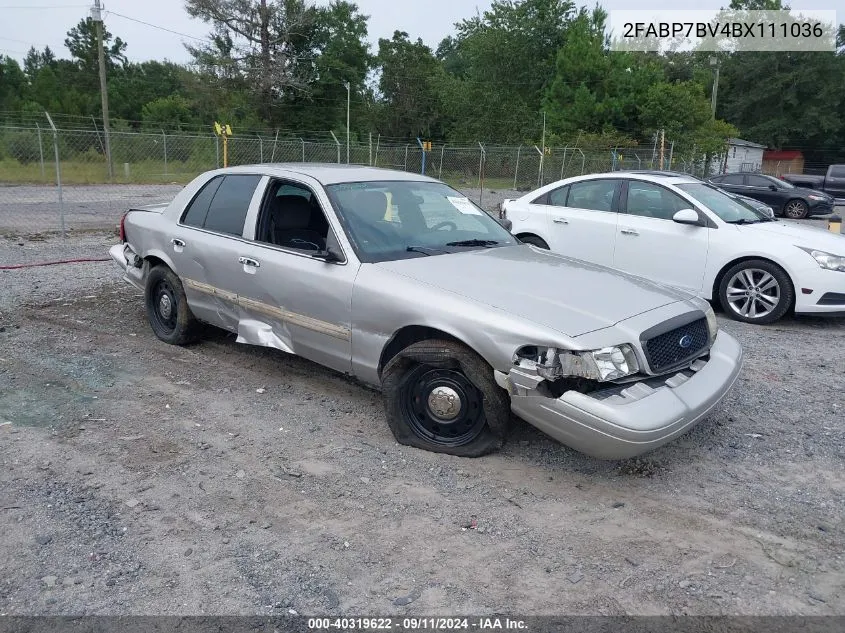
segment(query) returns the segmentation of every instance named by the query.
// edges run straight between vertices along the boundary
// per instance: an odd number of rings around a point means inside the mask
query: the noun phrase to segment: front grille
[[[709,339],[709,334],[706,317],[691,322],[643,341],[643,346],[650,369],[655,372],[677,366],[687,360],[695,357],[707,346]]]

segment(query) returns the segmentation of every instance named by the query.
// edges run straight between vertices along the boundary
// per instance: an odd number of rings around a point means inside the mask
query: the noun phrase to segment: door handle
[[[172,238],[171,240],[171,244],[175,246],[181,247],[185,247],[186,245],[185,241],[182,240],[178,238]]]
[[[569,224],[569,221],[565,218],[557,217],[553,219],[554,224],[555,223],[562,224]]]
[[[260,267],[260,263],[256,260],[251,258],[245,257],[239,257],[239,263],[240,263],[246,266]]]
[[[627,235],[634,236],[638,236],[639,234],[636,230],[630,229],[621,229],[620,233]]]

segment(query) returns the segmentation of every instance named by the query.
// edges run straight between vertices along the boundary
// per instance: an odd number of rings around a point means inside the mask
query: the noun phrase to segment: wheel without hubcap
[[[460,446],[470,443],[479,436],[485,425],[482,397],[478,389],[459,371],[452,369],[438,369],[425,365],[418,365],[406,377],[402,390],[402,397],[405,405],[404,410],[408,424],[416,434],[429,442],[443,446]]]
[[[168,333],[172,333],[175,329],[177,324],[177,317],[175,293],[168,280],[162,279],[156,283],[153,289],[153,314],[159,326]]]
[[[195,340],[197,333],[197,323],[188,305],[183,286],[177,275],[166,266],[160,265],[152,268],[148,273],[145,289],[145,303],[148,319],[153,330],[157,337],[170,344],[182,345]]]
[[[492,368],[482,358],[462,344],[450,340],[428,339],[408,345],[387,362],[381,374],[388,424],[398,442],[407,446],[464,457],[477,457],[494,451],[502,445],[510,424],[510,404],[507,392],[497,385]]]

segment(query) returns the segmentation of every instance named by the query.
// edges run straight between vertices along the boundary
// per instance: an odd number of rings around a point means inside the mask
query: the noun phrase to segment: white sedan
[[[513,222],[512,232],[522,241],[578,259],[610,267],[693,292],[707,300],[719,300],[728,315],[740,321],[763,324],[776,321],[792,308],[797,313],[845,315],[845,236],[802,226],[796,223],[772,219],[738,203],[713,186],[691,178],[618,172],[581,176],[552,183],[502,205],[501,214]]]

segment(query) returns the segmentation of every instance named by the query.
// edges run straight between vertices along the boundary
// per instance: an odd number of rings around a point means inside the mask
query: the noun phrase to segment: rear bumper
[[[737,378],[741,369],[743,353],[740,344],[724,331],[720,331],[710,351],[709,359],[695,361],[690,369],[676,374],[629,384],[592,394],[568,391],[558,398],[544,396],[535,389],[542,378],[531,375],[521,368],[514,368],[504,380],[511,395],[512,410],[517,415],[560,442],[588,455],[605,459],[622,459],[636,456],[656,448],[681,435],[701,420],[725,397]]]
[[[112,246],[109,250],[109,254],[114,262],[123,273],[123,279],[140,290],[144,291],[144,268],[135,264],[140,263],[137,255],[128,244],[123,243]]]

